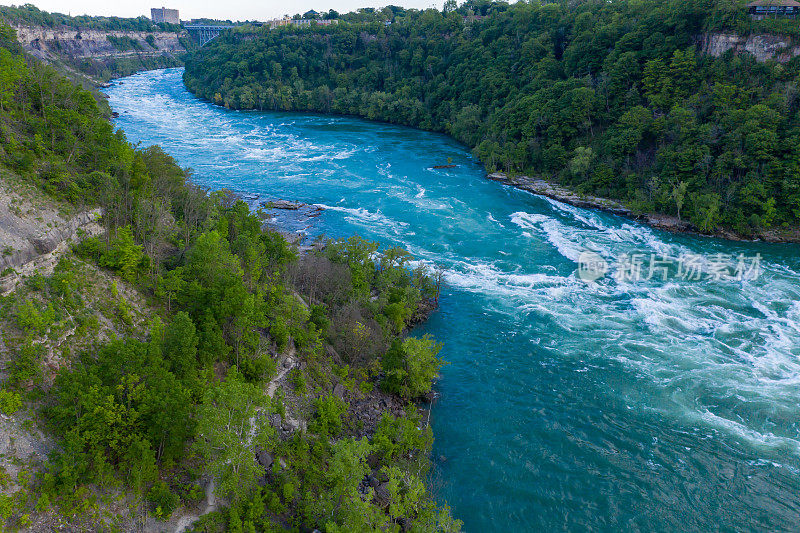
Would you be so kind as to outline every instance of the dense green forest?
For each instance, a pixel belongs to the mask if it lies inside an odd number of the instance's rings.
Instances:
[[[8,24],[17,24],[55,28],[62,27],[89,30],[150,31],[163,31],[176,32],[181,31],[180,25],[164,23],[155,24],[148,17],[142,16],[135,18],[92,16],[85,15],[79,16],[72,16],[59,13],[52,13],[40,10],[32,4],[25,4],[21,6],[0,6],[0,18]]]
[[[22,55],[12,29],[0,28],[0,173],[4,182],[33,186],[71,211],[98,206],[103,209],[104,236],[84,239],[60,260],[52,274],[27,276],[13,293],[0,297],[0,340],[3,376],[0,411],[12,418],[28,411],[19,432],[40,425],[54,440],[53,452],[43,465],[27,465],[14,480],[0,467],[0,528],[26,527],[53,513],[73,529],[141,529],[150,517],[166,520],[178,507],[197,507],[204,498],[201,476],[212,476],[221,506],[195,523],[195,531],[456,531],[460,524],[433,502],[424,485],[432,436],[412,401],[428,393],[441,362],[437,356],[440,347],[432,338],[406,336],[408,327],[422,318],[438,297],[437,281],[427,271],[408,268],[409,255],[401,249],[384,249],[358,238],[327,242],[302,255],[278,233],[264,228],[260,217],[229,192],[208,192],[190,184],[190,174],[158,147],[135,147],[104,118],[91,94],[69,83],[52,69]],[[286,382],[267,394],[279,362],[297,360]],[[372,420],[350,402],[398,405]]]
[[[186,65],[185,84],[196,95],[234,109],[301,110],[359,115],[372,119],[446,132],[471,147],[488,169],[544,177],[586,193],[621,199],[638,211],[672,214],[687,220],[704,232],[722,226],[746,234],[800,224],[800,122],[797,89],[800,60],[758,63],[750,54],[709,57],[700,52],[699,43],[704,32],[722,30],[797,33],[797,22],[784,20],[750,21],[743,2],[699,0],[571,1],[508,3],[471,0],[459,6],[449,0],[442,10],[409,10],[393,7],[341,16],[345,23],[330,27],[265,29],[249,28],[227,33],[192,55]]]

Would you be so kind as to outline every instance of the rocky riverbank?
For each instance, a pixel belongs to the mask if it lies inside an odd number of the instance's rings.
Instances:
[[[588,195],[581,195],[562,186],[548,182],[542,179],[525,176],[510,176],[503,173],[496,172],[487,175],[488,179],[539,195],[563,202],[578,207],[604,210],[613,214],[635,220],[656,228],[676,233],[689,233],[737,241],[755,241],[759,240],[774,243],[800,243],[800,228],[773,228],[751,235],[744,235],[725,228],[720,228],[709,232],[703,231],[686,221],[670,215],[651,213],[637,213],[619,201]]]

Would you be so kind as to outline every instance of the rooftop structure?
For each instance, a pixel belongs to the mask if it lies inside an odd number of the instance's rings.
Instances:
[[[748,12],[753,19],[757,20],[761,20],[765,18],[796,18],[800,13],[800,2],[793,0],[755,0],[747,5]]]
[[[278,27],[291,25],[300,26],[320,25],[325,26],[333,25],[338,23],[338,19],[294,19],[287,17],[273,20],[266,23],[272,30]]]

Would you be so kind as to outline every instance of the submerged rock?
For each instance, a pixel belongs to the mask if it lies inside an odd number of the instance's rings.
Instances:
[[[273,200],[271,201],[266,201],[261,204],[264,207],[270,209],[294,210],[298,210],[304,207],[307,207],[307,204],[300,202],[294,202],[286,200]]]

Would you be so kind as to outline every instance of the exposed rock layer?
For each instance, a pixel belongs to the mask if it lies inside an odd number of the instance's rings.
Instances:
[[[715,57],[719,57],[730,50],[737,54],[748,53],[754,56],[758,62],[773,60],[783,63],[800,54],[800,44],[794,43],[790,37],[770,34],[753,34],[744,36],[733,33],[723,33],[715,32],[703,34],[700,44],[702,52]]]
[[[151,34],[146,32],[79,30],[72,28],[49,28],[38,26],[14,26],[18,39],[25,49],[39,59],[47,61],[57,56],[66,56],[74,58],[103,58],[136,55],[151,55],[175,54],[185,51],[178,38],[179,34],[172,32],[155,32]],[[129,37],[140,44],[141,50],[119,50],[108,40],[109,36],[119,38]],[[153,35],[155,48],[145,41],[148,35]]]

